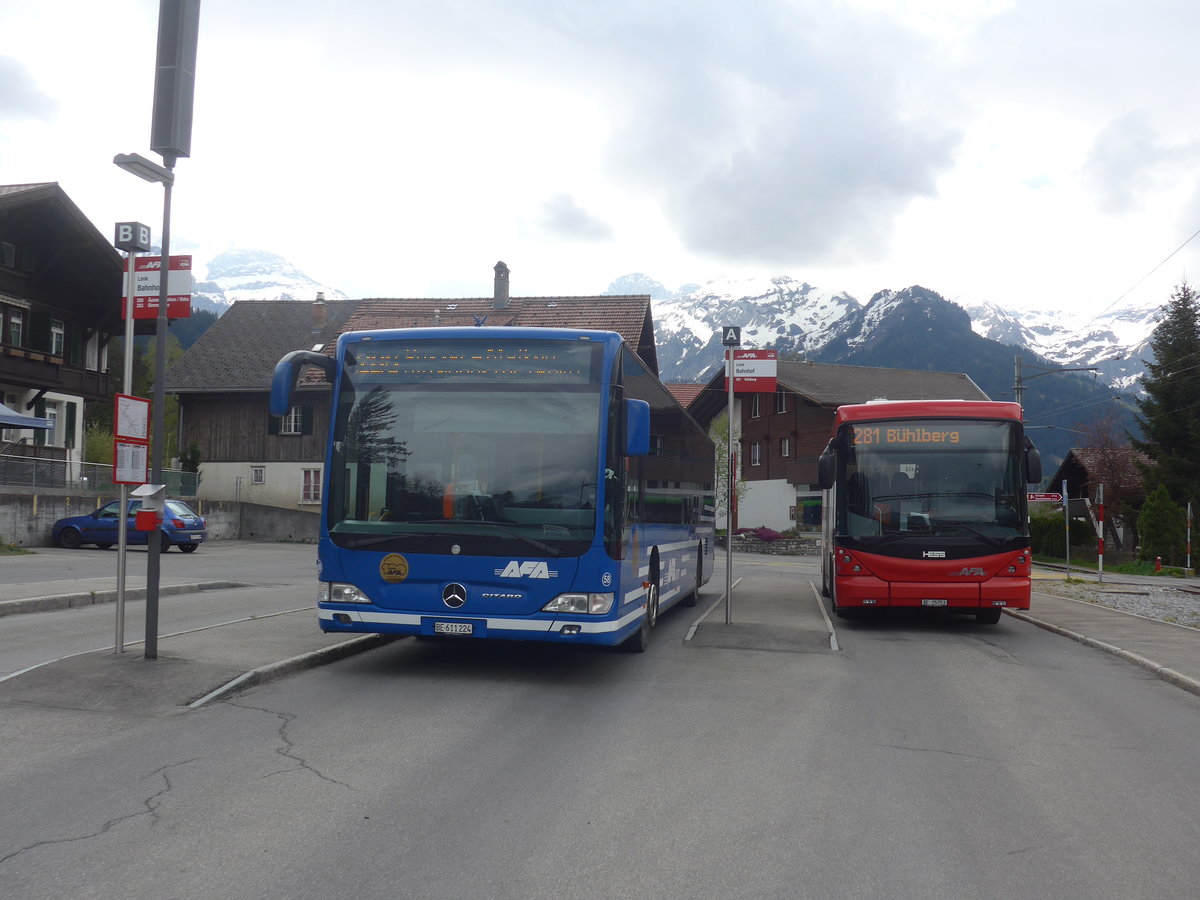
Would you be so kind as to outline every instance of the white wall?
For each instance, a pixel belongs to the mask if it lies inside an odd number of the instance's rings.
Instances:
[[[201,479],[197,496],[209,500],[229,500],[292,509],[319,511],[320,503],[302,502],[303,469],[321,467],[310,463],[278,463],[254,464],[245,462],[231,463],[203,462],[201,466]],[[252,467],[263,466],[265,479],[262,484],[253,484]]]
[[[795,523],[790,517],[790,509],[796,502],[796,489],[784,479],[746,482],[745,496],[738,503],[738,528],[753,528],[764,526],[780,532],[794,527]]]

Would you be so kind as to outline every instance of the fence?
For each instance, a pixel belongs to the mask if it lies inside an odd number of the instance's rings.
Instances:
[[[112,465],[73,462],[69,460],[0,454],[0,485],[44,490],[52,488],[94,494],[113,493]],[[169,469],[163,471],[168,497],[196,497],[200,477],[198,473]]]

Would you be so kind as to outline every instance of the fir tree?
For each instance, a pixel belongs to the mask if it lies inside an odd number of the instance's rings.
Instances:
[[[1137,400],[1139,410],[1138,421],[1145,439],[1134,443],[1152,462],[1142,469],[1148,490],[1164,484],[1170,496],[1181,502],[1200,497],[1200,456],[1195,449],[1200,443],[1200,300],[1191,285],[1184,283],[1176,288],[1150,341],[1155,361],[1146,361],[1147,374],[1143,380],[1145,396]]]

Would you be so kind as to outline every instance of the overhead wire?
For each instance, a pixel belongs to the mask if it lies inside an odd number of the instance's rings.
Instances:
[[[1107,306],[1094,315],[1088,322],[1093,321],[1108,311],[1131,293],[1197,237],[1200,236],[1200,230],[1199,229],[1133,285],[1119,296]]]

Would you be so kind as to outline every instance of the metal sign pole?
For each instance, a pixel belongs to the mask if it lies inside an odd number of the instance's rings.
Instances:
[[[1099,583],[1103,583],[1104,565],[1104,484],[1099,484],[1098,489],[1098,578]]]
[[[120,505],[121,513],[118,520],[118,560],[116,614],[116,637],[114,651],[118,655],[124,652],[126,582],[128,537],[128,485],[123,482],[120,486]],[[133,354],[134,324],[133,309],[136,280],[136,266],[137,250],[131,249],[128,254],[128,276],[125,306],[125,324],[123,354],[123,389],[126,394],[133,394]]]
[[[734,395],[733,383],[734,371],[734,348],[730,345],[727,350],[726,376],[728,421],[727,438],[727,483],[726,506],[727,557],[726,574],[726,625],[731,623],[732,593],[732,551],[733,529],[733,505],[736,492],[734,469],[734,415],[733,411]]]
[[[736,494],[734,435],[734,400],[735,348],[740,345],[740,326],[722,326],[722,343],[726,350],[727,417],[728,421],[727,440],[726,519],[727,555],[725,599],[726,597],[726,625],[731,623],[733,572],[732,562],[734,519],[733,511]]]
[[[1066,577],[1069,581],[1070,575],[1070,531],[1069,524],[1070,520],[1069,505],[1070,501],[1069,499],[1067,482],[1064,478],[1062,482],[1062,491],[1064,511]]]

